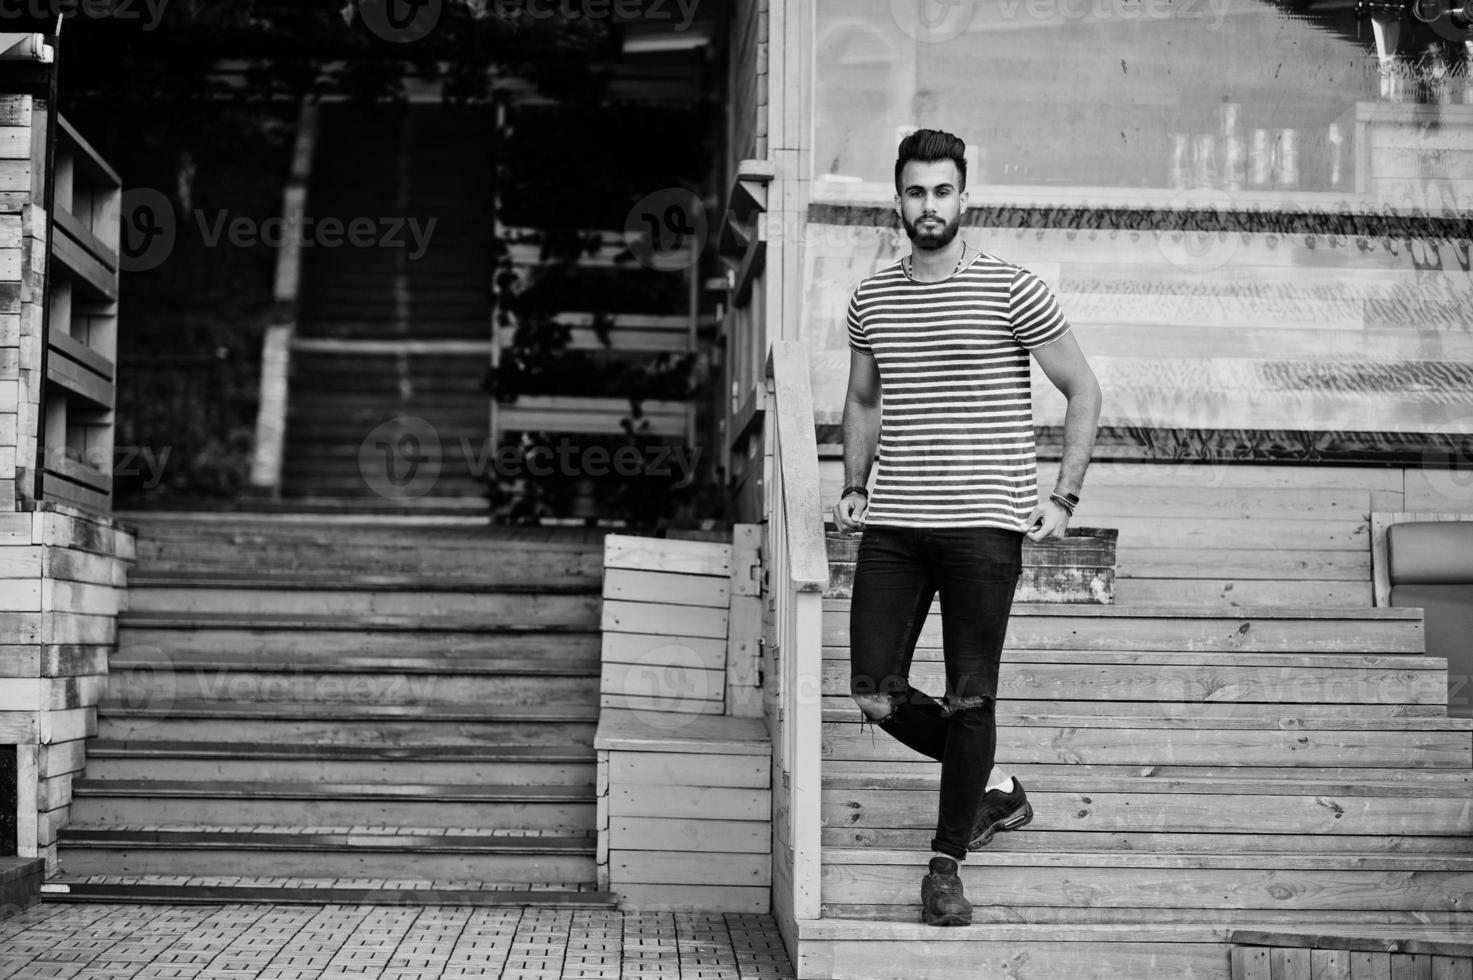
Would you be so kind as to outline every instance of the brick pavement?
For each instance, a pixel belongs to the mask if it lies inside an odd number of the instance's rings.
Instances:
[[[614,910],[525,907],[228,905],[42,904],[0,921],[0,980],[437,980],[441,978],[480,977],[513,980],[784,980],[795,976],[771,916],[745,914],[625,913]]]

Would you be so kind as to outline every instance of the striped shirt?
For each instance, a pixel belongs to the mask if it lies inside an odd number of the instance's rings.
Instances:
[[[983,526],[1022,530],[1037,501],[1036,459],[1031,397],[1030,352],[1063,337],[1070,329],[1051,290],[1032,273],[985,253],[978,253],[964,269],[938,282],[915,282],[898,262],[862,280],[851,297],[847,317],[850,348],[875,358],[881,381],[882,410],[876,481],[866,515],[866,524],[917,527]]]

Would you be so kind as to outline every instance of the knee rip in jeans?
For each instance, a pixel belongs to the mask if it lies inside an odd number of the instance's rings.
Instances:
[[[950,696],[943,698],[942,707],[942,717],[948,717],[962,711],[985,707],[996,699],[990,696],[984,695],[955,698]]]
[[[884,722],[893,714],[897,706],[896,700],[893,696],[882,694],[854,694],[852,699],[857,703],[864,715],[862,722],[866,720],[873,723]]]

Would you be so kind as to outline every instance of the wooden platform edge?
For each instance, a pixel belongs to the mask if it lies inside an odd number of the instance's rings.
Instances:
[[[1394,931],[1380,937],[1363,935],[1349,936],[1342,933],[1238,930],[1230,932],[1227,940],[1234,945],[1283,948],[1332,949],[1362,952],[1396,953],[1464,958],[1473,958],[1473,938],[1464,933],[1460,936],[1435,936],[1425,933],[1419,937],[1414,926],[1398,932]]]
[[[41,886],[45,876],[45,860],[40,858],[2,857],[0,861],[0,922],[40,901]]]
[[[594,745],[599,750],[646,751],[679,751],[727,754],[769,755],[770,739],[764,720],[760,718],[694,714],[667,714],[606,707],[601,710]]]

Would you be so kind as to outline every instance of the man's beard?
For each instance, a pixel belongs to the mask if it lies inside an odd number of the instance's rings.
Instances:
[[[938,227],[930,226],[924,231],[920,230],[920,223],[911,223],[902,216],[902,223],[905,231],[915,248],[926,250],[938,250],[945,247],[955,238],[959,230],[960,214]]]

